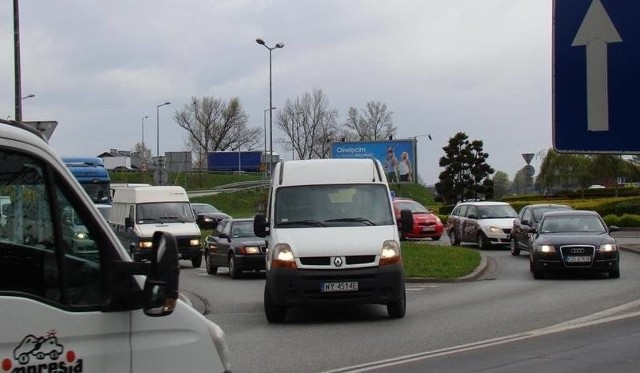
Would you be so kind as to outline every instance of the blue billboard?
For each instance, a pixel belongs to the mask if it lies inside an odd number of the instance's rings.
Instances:
[[[395,140],[340,142],[332,143],[332,158],[357,158],[376,159],[380,161],[384,167],[389,182],[416,182],[417,159],[416,158],[416,139],[399,139]]]

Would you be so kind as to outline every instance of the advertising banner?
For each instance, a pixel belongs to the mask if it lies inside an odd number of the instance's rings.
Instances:
[[[380,161],[384,167],[389,182],[416,182],[416,172],[417,168],[416,151],[416,143],[415,139],[398,139],[396,140],[386,140],[358,142],[340,142],[332,143],[332,158],[359,158],[376,159]]]

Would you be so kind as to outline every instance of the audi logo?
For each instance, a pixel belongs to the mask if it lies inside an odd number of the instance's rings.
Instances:
[[[586,252],[587,251],[583,248],[571,248],[570,251],[571,254],[585,254]]]

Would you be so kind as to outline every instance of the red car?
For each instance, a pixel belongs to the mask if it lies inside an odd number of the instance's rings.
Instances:
[[[414,223],[412,232],[408,233],[404,233],[400,232],[402,241],[407,238],[430,238],[435,241],[439,240],[443,233],[443,225],[438,216],[433,213],[423,205],[413,200],[406,198],[394,198],[393,201],[394,210],[398,223],[400,219],[400,211],[406,209],[412,211]]]

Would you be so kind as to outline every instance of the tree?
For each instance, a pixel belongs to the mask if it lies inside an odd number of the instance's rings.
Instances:
[[[298,159],[327,158],[331,151],[331,143],[338,140],[339,131],[336,121],[338,114],[337,110],[329,107],[328,99],[321,89],[315,88],[311,93],[307,93],[293,101],[287,100],[283,109],[278,111],[276,119],[276,124],[284,133],[286,137],[279,140],[287,150],[291,150],[296,155]]]
[[[440,167],[445,167],[439,176],[439,182],[435,185],[438,192],[445,202],[452,203],[469,198],[473,198],[477,199],[483,196],[488,197],[493,195],[493,183],[487,177],[495,171],[485,162],[489,155],[483,151],[483,142],[479,140],[469,141],[468,137],[465,133],[459,132],[454,137],[450,138],[447,146],[443,147],[445,154],[439,161]]]
[[[208,96],[204,96],[200,99],[192,96],[191,102],[175,113],[174,119],[177,124],[188,132],[187,144],[197,156],[196,162],[202,166],[206,166],[207,153],[211,151],[238,150],[242,149],[249,150],[256,149],[261,143],[261,137],[262,131],[258,128],[248,128],[248,117],[238,99],[233,97],[228,102]]]
[[[497,198],[501,198],[509,193],[511,185],[508,174],[502,171],[496,171],[496,172],[493,178],[493,182],[494,196]]]
[[[355,107],[349,108],[345,125],[348,130],[349,138],[353,138],[357,141],[367,141],[387,139],[390,136],[395,136],[397,129],[393,124],[392,117],[393,112],[387,110],[386,104],[379,102],[375,102],[371,101],[366,104],[366,109],[361,110],[360,115]]]
[[[550,149],[545,156],[541,164],[540,171],[537,177],[537,183],[541,186],[545,193],[555,190],[585,188],[592,183],[592,174],[590,168],[590,160],[587,155],[571,154],[561,154],[552,149]]]

